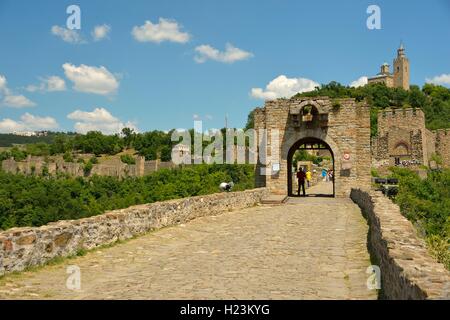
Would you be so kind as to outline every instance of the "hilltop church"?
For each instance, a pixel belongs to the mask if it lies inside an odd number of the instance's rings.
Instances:
[[[405,49],[402,43],[397,51],[397,57],[393,60],[393,64],[394,68],[393,73],[390,72],[390,68],[389,64],[385,62],[381,67],[380,73],[375,76],[368,78],[368,83],[384,83],[388,87],[395,87],[402,88],[409,91],[409,76],[410,72],[409,65],[409,61],[405,54]]]

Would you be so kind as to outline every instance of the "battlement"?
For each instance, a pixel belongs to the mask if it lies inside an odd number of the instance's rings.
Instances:
[[[394,119],[407,117],[412,118],[410,117],[424,118],[424,114],[422,110],[419,108],[387,108],[381,111],[380,111],[378,116],[384,118],[390,118]]]
[[[450,135],[450,128],[444,128],[442,129],[438,129],[431,131],[434,133],[438,135]]]

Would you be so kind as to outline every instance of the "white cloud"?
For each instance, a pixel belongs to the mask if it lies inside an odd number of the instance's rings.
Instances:
[[[88,112],[79,110],[74,111],[67,116],[69,119],[77,121],[74,125],[75,130],[80,133],[85,133],[89,131],[100,131],[106,134],[110,134],[119,133],[123,128],[128,127],[138,131],[138,130],[135,124],[129,121],[124,123],[117,118],[112,115],[109,111],[104,108],[95,108],[92,112]]]
[[[28,128],[36,130],[41,129],[53,129],[58,127],[58,124],[54,118],[50,117],[43,117],[35,116],[29,113],[26,113],[20,117],[22,121]]]
[[[103,108],[95,108],[92,112],[88,112],[79,110],[77,110],[69,114],[67,117],[72,120],[79,120],[84,122],[101,123],[107,123],[116,122],[119,120],[113,116],[110,112]]]
[[[89,66],[82,64],[78,67],[69,63],[65,63],[62,67],[63,67],[66,77],[74,83],[73,89],[81,92],[92,93],[102,95],[107,95],[115,93],[119,86],[119,82],[116,77],[103,66],[97,67]]]
[[[41,81],[39,85],[31,85],[27,86],[26,90],[30,92],[34,92],[38,91],[45,92],[66,91],[66,85],[64,79],[61,78],[57,76],[48,76],[50,77],[40,79]]]
[[[9,91],[7,87],[7,84],[6,77],[0,74],[0,94],[5,95],[6,95],[10,92]]]
[[[258,99],[271,100],[279,98],[289,98],[298,93],[312,91],[320,84],[312,80],[304,78],[288,78],[284,75],[281,75],[274,79],[267,85],[265,90],[261,88],[252,88],[251,92],[251,96]]]
[[[438,85],[450,85],[450,74],[442,74],[438,76],[434,76],[433,78],[426,78],[426,82]]]
[[[3,100],[0,100],[0,106],[4,106],[16,108],[31,107],[35,106],[36,104],[23,95],[14,95],[10,89],[8,88],[7,83],[6,77],[2,75],[0,75],[0,96],[3,96]]]
[[[20,123],[8,118],[4,118],[6,119],[0,120],[0,132],[3,133],[11,133],[15,131],[24,131],[24,125],[21,123]]]
[[[140,42],[151,42],[160,43],[164,41],[167,41],[179,43],[185,43],[189,41],[190,37],[189,33],[184,32],[180,31],[181,27],[175,20],[172,20],[163,18],[159,18],[159,23],[154,24],[150,21],[146,21],[144,25],[140,26],[134,26],[132,30],[132,34],[135,39]]]
[[[0,97],[4,96],[3,97],[3,98],[0,102],[0,106],[12,107],[15,108],[32,107],[36,105],[35,103],[24,96],[22,95],[14,95],[8,87],[6,77],[2,75],[0,75]]]
[[[72,30],[62,27],[55,25],[51,27],[51,30],[52,34],[59,37],[64,41],[69,43],[76,44],[84,43],[85,42],[80,35],[76,30]]]
[[[367,76],[363,76],[354,81],[350,83],[350,87],[360,87],[366,85],[368,83],[368,79]]]
[[[99,25],[94,27],[94,29],[91,34],[94,40],[95,41],[99,41],[105,39],[103,38],[107,38],[109,31],[110,33],[111,28],[109,25],[103,24],[104,25]]]
[[[249,58],[253,57],[253,54],[238,48],[229,43],[227,43],[225,47],[225,51],[222,52],[215,48],[209,45],[201,45],[196,47],[195,50],[197,54],[194,58],[197,63],[203,63],[208,60],[212,60],[225,63],[232,63],[236,61],[249,59]]]
[[[18,108],[31,107],[35,106],[36,104],[32,101],[22,95],[8,95],[4,97],[2,104],[8,107]]]
[[[19,121],[17,121],[7,118],[0,120],[0,132],[4,133],[8,133],[16,131],[29,131],[46,130],[58,128],[59,126],[55,119],[51,117],[43,117],[37,116],[27,113],[26,113],[21,116]]]

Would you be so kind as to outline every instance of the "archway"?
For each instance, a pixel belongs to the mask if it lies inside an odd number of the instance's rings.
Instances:
[[[326,191],[324,192],[307,192],[307,196],[326,197],[335,197],[335,160],[333,151],[329,145],[323,140],[313,137],[305,137],[294,143],[288,152],[287,161],[287,168],[288,196],[297,196],[293,186],[295,179],[295,173],[300,166],[306,166],[312,171],[312,182],[311,189],[313,190],[318,184],[329,183],[329,188],[319,188]],[[295,161],[294,156],[298,151],[309,154],[313,158],[317,159],[321,158],[313,155],[315,152],[320,153],[322,152],[329,153],[331,162],[323,167],[311,161],[306,161],[299,164],[294,168],[293,165]],[[333,173],[333,178],[328,182],[323,182],[321,174],[323,169],[331,169]]]

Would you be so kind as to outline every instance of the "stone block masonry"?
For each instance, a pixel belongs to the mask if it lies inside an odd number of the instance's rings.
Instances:
[[[201,216],[216,215],[231,210],[241,209],[253,206],[269,193],[265,187],[241,192],[221,193],[180,199],[135,206],[125,209],[111,211],[101,215],[75,220],[59,221],[40,227],[13,228],[0,233],[0,275],[16,271],[21,271],[30,266],[42,265],[54,258],[68,256],[75,254],[81,249],[91,249],[120,240],[128,239],[134,236],[165,227],[183,223]]]
[[[429,255],[424,241],[418,237],[413,226],[401,213],[399,207],[379,192],[356,189],[352,189],[351,196],[352,200],[359,205],[368,221],[370,228],[368,242],[368,246],[375,264],[381,268],[382,298],[391,299],[450,299],[450,272],[445,269],[443,265],[437,262]]]

